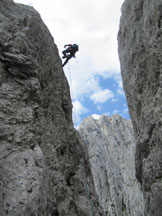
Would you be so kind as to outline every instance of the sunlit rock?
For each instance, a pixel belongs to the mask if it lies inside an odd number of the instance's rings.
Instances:
[[[79,132],[81,136],[85,143],[87,149],[95,186],[100,201],[103,207],[106,214],[112,216],[116,215],[117,216],[144,216],[144,205],[143,196],[141,191],[140,186],[137,182],[135,175],[135,147],[136,147],[132,125],[130,120],[126,120],[121,117],[117,115],[111,117],[101,116],[98,120],[91,117],[86,118],[80,125]]]

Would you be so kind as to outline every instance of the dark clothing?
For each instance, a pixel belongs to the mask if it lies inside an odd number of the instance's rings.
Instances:
[[[72,57],[75,57],[75,54],[78,50],[75,49],[75,45],[74,48],[72,44],[67,44],[69,45],[64,45],[66,46],[64,47],[69,46],[66,50],[62,51],[63,55],[62,59],[63,58],[67,58],[66,59],[62,66],[64,67],[67,63]]]
[[[66,55],[65,59],[66,57],[66,59],[62,66],[64,67],[71,58],[74,57],[74,56],[70,54],[71,55]]]
[[[69,47],[69,48],[63,51],[62,50],[63,56],[62,58],[65,58],[69,56],[70,55],[73,57],[75,57],[75,51]],[[70,53],[69,54],[69,55],[66,54]]]

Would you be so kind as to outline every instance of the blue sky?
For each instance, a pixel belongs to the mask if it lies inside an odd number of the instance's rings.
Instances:
[[[54,40],[58,47],[60,56],[65,44],[72,43],[77,43],[79,46],[79,51],[76,55],[76,59],[71,59],[69,63],[64,68],[65,75],[66,75],[69,82],[73,104],[73,118],[75,126],[78,127],[81,121],[86,117],[91,115],[95,118],[97,118],[101,115],[109,115],[118,114],[128,119],[129,117],[127,105],[122,86],[117,48],[117,34],[119,27],[120,14],[121,6],[124,0],[67,0],[19,0],[15,0],[15,2],[31,5],[40,13],[43,20],[49,29],[54,38]]]

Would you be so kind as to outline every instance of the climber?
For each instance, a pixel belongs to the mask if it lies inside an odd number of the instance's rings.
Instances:
[[[76,44],[71,45],[73,44],[68,44],[64,46],[65,49],[68,45],[68,48],[66,50],[62,51],[63,55],[62,59],[63,58],[67,58],[66,59],[62,66],[64,67],[71,58],[74,57],[75,59],[75,53],[79,50],[79,46]]]

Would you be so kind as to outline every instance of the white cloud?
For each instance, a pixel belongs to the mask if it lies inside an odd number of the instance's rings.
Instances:
[[[80,121],[80,117],[82,113],[87,112],[86,108],[80,103],[84,101],[84,97],[88,97],[95,103],[103,103],[110,99],[112,99],[115,103],[115,98],[112,91],[108,89],[103,89],[96,77],[99,75],[105,78],[113,78],[118,84],[118,94],[122,94],[122,84],[120,75],[120,70],[117,47],[117,35],[119,23],[120,11],[121,5],[125,0],[99,0],[84,0],[80,1],[72,0],[67,1],[63,0],[54,1],[50,0],[14,0],[17,2],[31,5],[40,13],[43,20],[49,29],[54,38],[54,40],[58,47],[60,55],[64,45],[68,43],[75,43],[79,44],[79,51],[76,55],[77,59],[72,58],[64,68],[64,70],[69,82],[74,103],[76,108],[75,109],[78,117],[75,118],[76,123]]]
[[[123,108],[124,106],[123,110],[123,114],[126,115],[128,114],[129,116],[129,112],[127,104],[124,104]]]
[[[111,71],[113,70],[119,73],[120,70],[117,49],[117,35],[119,22],[120,12],[120,7],[124,0],[108,0],[100,0],[100,2],[97,0],[84,0],[80,1],[72,0],[65,1],[63,0],[56,1],[46,0],[14,0],[17,2],[29,3],[33,5],[40,13],[43,19],[53,35],[56,42],[60,50],[62,49],[65,43],[74,42],[80,44],[80,53],[79,57],[81,61],[85,61],[84,60],[85,55],[89,62],[92,67],[91,69],[97,71],[101,74],[106,72],[104,71]]]
[[[27,5],[33,6],[33,0],[14,0],[14,2],[19,3],[21,3]]]
[[[86,113],[89,111],[78,101],[74,101],[73,104],[73,120],[75,125],[79,125],[81,120],[81,115]]]
[[[120,88],[123,88],[123,84],[121,79],[117,79],[119,80],[117,81]]]
[[[110,112],[107,112],[102,115],[109,116],[112,114]]]
[[[117,92],[119,95],[123,95],[124,96],[125,95],[124,92],[123,88],[118,88]]]
[[[101,115],[95,114],[93,114],[92,117],[97,120],[101,117]]]
[[[115,110],[114,109],[113,114],[119,114],[119,110]]]
[[[104,90],[100,89],[100,90],[94,93],[90,96],[90,99],[95,103],[103,103],[110,99],[112,99],[114,96],[113,92],[111,90],[107,89]]]
[[[128,108],[126,108],[123,110],[123,114],[128,114],[128,110],[129,112]]]
[[[114,103],[119,101],[119,99],[117,98],[112,98],[112,102],[114,102]]]
[[[115,79],[117,83],[118,87],[117,88],[117,94],[123,96],[125,96],[124,89],[123,91],[123,86],[122,79],[120,74],[116,74],[118,75],[115,75]]]
[[[77,69],[70,68],[70,73],[68,67],[65,73],[68,79],[71,89],[71,90],[73,93],[73,99],[76,100],[81,100],[82,97],[89,97],[90,95],[91,94],[101,88],[99,84],[99,83],[98,79],[97,79],[88,72],[87,73],[85,72],[86,70],[87,72],[86,67],[84,72],[82,71],[80,71],[79,67],[77,71]],[[83,67],[84,69],[84,66]]]

